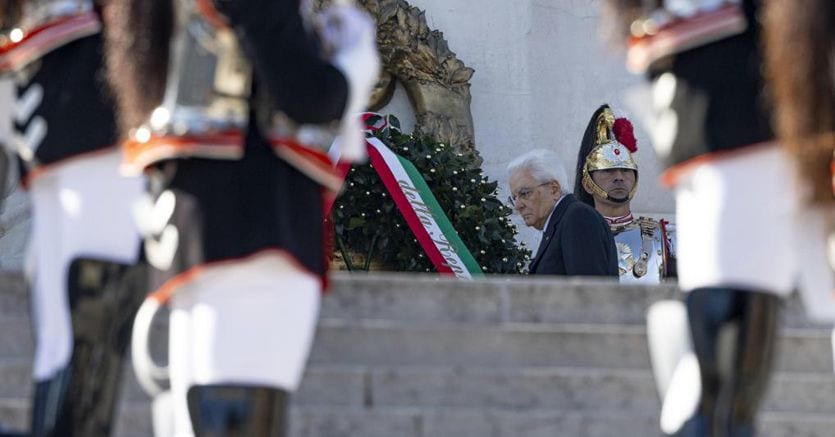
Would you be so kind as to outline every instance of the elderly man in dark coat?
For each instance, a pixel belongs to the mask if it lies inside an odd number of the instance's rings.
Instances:
[[[542,240],[529,268],[530,274],[593,276],[609,276],[617,279],[618,271],[615,244],[609,227],[600,214],[591,207],[579,201],[571,194],[562,190],[566,183],[565,172],[555,153],[545,150],[534,150],[519,157],[508,165],[510,192],[510,201],[527,225],[543,232]]]

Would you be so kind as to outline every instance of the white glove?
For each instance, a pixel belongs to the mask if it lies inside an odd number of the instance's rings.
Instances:
[[[368,14],[353,6],[340,4],[331,7],[320,15],[320,36],[324,45],[332,52],[331,62],[345,76],[349,86],[349,97],[341,123],[340,144],[342,158],[351,161],[359,161],[365,158],[364,136],[358,115],[365,110],[380,71],[380,61],[376,46],[376,27],[374,21]]]
[[[682,17],[690,17],[700,12],[713,11],[723,6],[727,2],[724,0],[665,0],[664,5],[667,9],[677,16]]]

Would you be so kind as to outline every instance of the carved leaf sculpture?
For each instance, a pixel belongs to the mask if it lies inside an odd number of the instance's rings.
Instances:
[[[470,107],[470,82],[475,70],[466,66],[450,49],[441,32],[429,29],[424,12],[403,0],[357,0],[377,21],[377,42],[385,73],[395,78],[403,84],[414,106],[416,121],[415,132],[429,135],[453,146],[463,153],[472,154],[476,165],[480,165],[482,161],[475,148],[473,123]],[[390,78],[382,77],[374,94],[375,99],[370,106],[377,109],[387,104],[392,95],[395,81]],[[312,0],[314,8],[318,10],[330,4],[333,0]]]

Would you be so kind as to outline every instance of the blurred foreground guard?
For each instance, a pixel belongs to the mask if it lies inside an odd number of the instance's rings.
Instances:
[[[341,3],[316,16],[300,0],[114,0],[107,14],[113,25],[108,32],[110,78],[117,92],[124,129],[129,138],[125,145],[127,171],[146,172],[150,180],[146,201],[137,209],[151,271],[152,293],[137,316],[133,342],[134,364],[142,385],[155,397],[155,434],[181,436],[284,436],[288,394],[298,388],[313,337],[327,268],[323,219],[325,199],[340,188],[341,180],[326,152],[338,135],[342,157],[361,158],[365,152],[357,115],[364,107],[379,70],[373,20],[352,5]],[[163,303],[170,307],[169,346],[170,393],[157,383],[160,370],[147,355],[147,331],[156,308]]]
[[[802,181],[806,186],[809,211],[825,218],[829,236],[829,263],[835,270],[835,209],[835,100],[835,4],[826,0],[813,0],[801,2],[770,0],[765,9],[765,38],[767,75],[770,89],[775,105],[775,126],[782,142],[798,165]],[[835,350],[835,331],[833,331],[833,350]]]
[[[612,230],[617,250],[620,283],[658,284],[665,280],[676,276],[673,228],[668,222],[647,217],[634,217],[630,205],[638,187],[638,166],[633,156],[638,150],[631,123],[625,118],[615,118],[611,108],[604,104],[592,115],[583,137],[578,155],[575,177],[574,195],[580,200],[593,207],[602,215]]]
[[[684,309],[668,303],[650,309],[648,333],[659,390],[664,400],[660,425],[665,433],[687,436],[753,436],[756,415],[767,386],[773,359],[781,299],[799,286],[811,316],[826,317],[831,307],[832,278],[825,263],[824,218],[803,206],[808,187],[801,185],[787,152],[776,144],[765,99],[758,1],[687,0],[671,1],[609,0],[613,29],[619,26],[630,43],[626,58],[631,69],[645,72],[652,83],[653,108],[656,115],[652,129],[654,145],[667,166],[664,181],[675,189],[677,206],[679,284],[687,294]],[[686,314],[690,332],[672,332],[670,325],[685,326],[681,318]]]
[[[30,261],[27,276],[31,291],[31,304],[36,346],[33,375],[35,384],[31,434],[35,436],[109,436],[131,322],[144,293],[135,277],[143,277],[130,266],[136,262],[141,242],[130,214],[130,204],[141,195],[141,179],[120,177],[118,169],[121,158],[116,142],[113,112],[104,78],[100,10],[92,0],[5,0],[0,8],[0,73],[12,75],[17,87],[13,138],[10,145],[17,155],[23,185],[28,188],[32,204],[32,238],[29,245]]]

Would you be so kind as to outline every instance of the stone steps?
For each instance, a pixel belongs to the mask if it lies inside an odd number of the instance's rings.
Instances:
[[[301,389],[294,398],[295,405],[315,407],[411,407],[480,408],[534,411],[541,410],[584,410],[648,412],[657,407],[658,403],[651,372],[644,370],[557,368],[490,368],[442,366],[422,367],[393,367],[311,365],[306,372]],[[763,407],[764,411],[790,413],[795,412],[825,414],[835,414],[835,377],[827,373],[778,372],[771,382],[769,396]],[[0,400],[24,399],[31,396],[30,365],[22,363],[13,365],[0,365]],[[137,384],[128,365],[125,372],[122,398],[127,402],[145,402],[149,399]]]
[[[302,387],[292,400],[291,437],[372,436],[658,436],[658,401],[650,371],[644,324],[644,311],[651,302],[676,296],[675,287],[615,287],[612,283],[571,279],[559,281],[530,278],[496,278],[474,281],[457,281],[428,276],[336,274],[332,292],[324,299],[316,340]],[[796,301],[788,301],[778,347],[778,364],[763,411],[760,436],[831,436],[835,425],[835,388],[829,330],[806,321]],[[0,272],[0,424],[26,428],[31,386],[29,374],[33,349],[25,288],[19,275]],[[120,437],[143,437],[151,435],[150,404],[127,366],[116,434]],[[163,340],[166,326],[163,319],[154,335]],[[155,353],[166,353],[162,340],[155,348]]]
[[[466,411],[404,409],[397,411],[387,411],[383,417],[370,410],[311,411],[295,412],[291,417],[292,435],[300,437],[337,436],[353,436],[461,437],[506,436],[523,437],[607,437],[638,436],[647,437],[660,436],[656,417],[645,415],[558,411],[533,413],[477,410]],[[830,416],[810,415],[779,415],[765,414],[760,423],[759,437],[818,437],[831,436],[835,421]]]
[[[393,321],[367,321],[351,322],[323,319],[320,323],[315,346],[310,357],[311,363],[335,363],[353,365],[368,364],[391,366],[404,365],[478,365],[498,367],[566,367],[648,369],[650,365],[644,326],[584,324],[510,324],[475,326],[471,325],[445,325],[403,324]],[[778,344],[779,352],[777,369],[800,372],[831,372],[833,362],[828,330],[792,328],[782,330]]]
[[[649,369],[649,359],[644,328],[640,326],[581,324],[526,324],[474,325],[414,324],[375,320],[351,321],[323,319],[320,323],[310,360],[312,364],[369,365],[383,366],[420,365],[426,366],[469,365],[500,367],[578,367],[636,369]],[[778,370],[827,373],[832,371],[832,356],[829,332],[823,329],[783,329],[778,344]],[[0,320],[0,361],[32,359],[33,347],[28,319],[22,318]],[[164,354],[164,347],[159,346],[156,353]]]
[[[326,407],[308,408],[295,406],[290,409],[290,437],[483,437],[487,436],[532,437],[619,437],[627,436],[660,437],[657,416],[644,414],[580,411],[568,411],[532,412],[476,409],[402,408],[332,408]],[[835,419],[830,415],[765,413],[760,417],[758,437],[830,437],[835,426]],[[123,404],[120,413],[121,420],[114,434],[118,437],[146,437],[150,435],[150,425],[146,425],[149,409],[146,404]]]
[[[428,323],[450,322],[464,324],[516,323],[594,323],[644,325],[646,308],[655,301],[677,297],[677,290],[672,284],[654,287],[638,286],[613,286],[612,282],[590,279],[566,279],[556,282],[552,279],[507,277],[495,277],[485,280],[455,281],[432,275],[376,274],[372,275],[337,273],[333,274],[333,290],[322,303],[321,317],[326,319],[420,321]],[[8,317],[28,317],[29,309],[25,286],[19,273],[0,270],[0,319]],[[817,327],[806,320],[796,298],[787,302],[783,317],[787,327]]]

